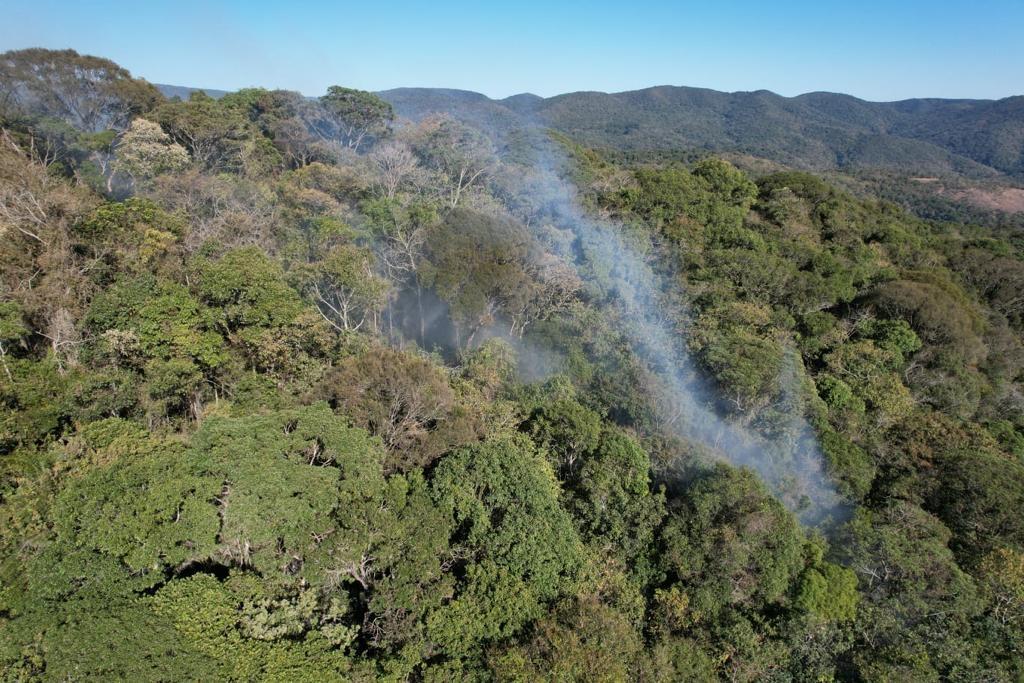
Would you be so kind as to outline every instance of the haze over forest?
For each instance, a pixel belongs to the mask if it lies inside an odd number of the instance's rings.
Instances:
[[[320,94],[254,87],[227,92],[153,83],[108,59],[66,49],[28,48],[0,53],[0,668],[2,680],[675,681],[1019,681],[1024,669],[1024,98],[869,101],[821,91],[794,97],[682,87],[494,99],[466,90],[412,87],[370,92],[339,82]]]

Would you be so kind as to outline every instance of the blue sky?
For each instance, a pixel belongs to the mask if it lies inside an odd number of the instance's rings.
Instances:
[[[620,91],[664,84],[698,86],[730,91],[766,88],[787,96],[817,90],[844,92],[875,101],[929,96],[994,98],[1024,93],[1024,0],[845,2],[798,0],[788,2],[723,0],[665,2],[637,1],[552,2],[521,0],[506,5],[493,2],[420,2],[368,0],[364,2],[219,2],[3,0],[0,50],[34,46],[71,48],[111,58],[152,82],[230,89],[254,85],[289,88],[317,96],[333,83],[373,90],[405,86],[432,86],[470,89],[498,97],[527,91],[546,96],[576,90]]]

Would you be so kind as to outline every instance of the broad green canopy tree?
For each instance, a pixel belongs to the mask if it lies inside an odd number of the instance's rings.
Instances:
[[[131,423],[115,420],[93,423],[83,435],[84,453],[66,456],[68,479],[52,502],[53,527],[42,546],[20,549],[27,571],[19,577],[3,577],[19,583],[21,597],[6,608],[22,616],[24,628],[44,622],[52,609],[67,621],[55,621],[45,632],[44,647],[61,649],[63,640],[74,636],[83,616],[106,614],[109,600],[138,614],[137,591],[156,592],[158,613],[175,605],[190,582],[173,582],[166,594],[161,586],[170,579],[199,572],[193,583],[217,569],[258,575],[268,594],[309,582],[323,588],[335,571],[341,571],[350,548],[335,541],[329,554],[318,547],[336,530],[340,518],[349,528],[337,534],[353,546],[365,543],[367,530],[352,524],[358,509],[377,510],[384,495],[383,450],[367,433],[350,427],[322,404],[298,410],[243,418],[209,418],[188,444],[149,435]],[[348,608],[323,597],[308,608],[328,627],[344,615]],[[220,649],[228,643],[215,633],[191,633],[186,629],[183,636],[205,639]],[[225,595],[221,609],[235,610],[234,601]],[[253,603],[253,609],[273,609],[276,603]],[[283,632],[279,635],[303,635],[308,625],[296,633]],[[215,580],[206,590],[220,591]],[[116,629],[106,637],[124,637]]]
[[[498,437],[478,445],[461,449],[440,464],[431,482],[436,503],[451,516],[454,532],[450,542],[476,561],[466,566],[466,577],[451,601],[428,619],[428,636],[454,655],[469,655],[483,642],[512,636],[544,611],[545,604],[563,595],[572,594],[583,557],[583,547],[568,515],[559,505],[559,486],[549,464],[527,438],[518,435]]]
[[[169,102],[161,105],[155,112],[155,119],[176,143],[187,149],[192,160],[204,167],[216,170],[231,170],[239,167],[244,144],[248,133],[249,121],[238,108],[227,106],[200,91],[191,94],[187,101]]]
[[[735,470],[718,467],[694,484],[686,498],[677,509],[670,506],[668,519],[661,533],[663,567],[669,577],[688,597],[689,605],[687,618],[697,624],[713,619],[724,610],[736,610],[752,613],[786,601],[788,592],[804,566],[803,535],[794,517],[766,493],[763,487],[749,470]]]
[[[394,117],[393,106],[373,93],[334,85],[329,87],[326,94],[319,98],[319,102],[325,111],[332,125],[333,133],[348,147],[357,150],[368,140],[373,141],[386,135],[389,125]]]
[[[150,110],[163,98],[156,88],[142,80],[134,79],[128,71],[109,60],[88,55],[82,55],[73,50],[47,50],[40,47],[6,52],[0,55],[0,113],[5,114],[20,110],[35,115],[60,119],[85,132],[98,132],[109,128],[124,129],[134,116]]]

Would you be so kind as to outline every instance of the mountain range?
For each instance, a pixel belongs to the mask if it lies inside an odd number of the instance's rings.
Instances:
[[[620,93],[576,92],[545,98],[526,93],[496,100],[476,92],[435,88],[400,88],[376,93],[392,104],[398,115],[415,120],[440,111],[500,133],[536,123],[553,128],[588,146],[640,155],[667,150],[691,150],[747,154],[795,167],[816,170],[881,169],[928,175],[1024,179],[1024,95],[995,100],[949,99],[911,99],[893,102],[871,102],[844,94],[817,92],[787,98],[766,90],[729,93],[693,87],[661,86]],[[158,86],[169,96],[187,94],[192,89],[173,86]]]

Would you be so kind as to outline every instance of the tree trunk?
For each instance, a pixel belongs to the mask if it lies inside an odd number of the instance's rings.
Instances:
[[[422,286],[417,282],[417,301],[419,324],[419,341],[421,348],[425,342],[425,322],[422,303]]]

